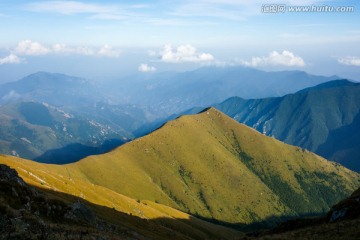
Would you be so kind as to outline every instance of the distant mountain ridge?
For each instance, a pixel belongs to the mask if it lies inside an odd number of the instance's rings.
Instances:
[[[60,108],[52,106],[48,104],[36,102],[18,102],[14,103],[10,103],[0,106],[0,153],[5,154],[19,156],[30,159],[37,159],[41,162],[62,164],[76,161],[90,154],[96,154],[105,152],[120,145],[128,140],[126,133],[117,130],[106,125],[101,124],[95,121],[74,115]],[[78,147],[79,153],[62,151],[62,154],[55,154],[54,150],[64,148],[71,144],[76,144],[83,147]],[[115,139],[110,145],[110,139]]]
[[[237,121],[245,124],[256,129],[262,133],[276,138],[287,143],[305,148],[321,155],[328,159],[336,161],[353,170],[360,172],[360,148],[358,143],[360,143],[360,83],[356,83],[345,80],[338,80],[329,82],[291,94],[282,97],[246,100],[238,97],[234,97],[214,106]]]
[[[152,74],[145,78],[133,79],[129,81],[119,81],[118,85],[106,88],[106,83],[98,83],[84,79],[61,74],[41,72],[30,75],[18,81],[0,85],[0,102],[1,112],[5,108],[14,107],[7,116],[17,121],[17,104],[24,102],[34,102],[48,104],[84,120],[106,126],[118,134],[116,138],[132,138],[140,136],[152,131],[166,121],[178,116],[181,109],[187,109],[194,106],[207,106],[238,93],[247,96],[261,96],[265,95],[276,96],[296,90],[305,86],[311,86],[328,81],[335,77],[327,77],[315,76],[299,71],[277,72],[265,72],[249,68],[237,67],[227,67],[223,68],[211,67],[206,67],[192,71],[181,73],[166,73]],[[93,142],[89,135],[86,141],[69,142],[69,148],[62,143],[60,139],[54,139],[49,142],[59,141],[59,143],[49,145],[58,147],[49,149],[42,144],[41,151],[34,154],[29,152],[20,154],[21,157],[41,159],[46,162],[55,163],[48,158],[54,154],[62,157],[70,148],[89,153],[97,153],[100,149],[92,149],[93,145],[83,144],[87,142]],[[30,124],[47,128],[52,122],[45,122],[51,118],[43,116],[40,123],[38,115],[33,107],[31,111],[26,114]],[[20,153],[20,149],[25,142],[19,145],[13,144],[11,151],[8,140],[3,143],[2,153],[8,154],[13,151]],[[3,129],[4,136],[17,135],[16,130]],[[84,154],[73,155],[72,159],[80,159]],[[36,124],[31,123],[32,118],[38,118]],[[38,158],[44,151],[48,152],[43,156]],[[61,163],[71,162],[74,160],[66,160]],[[48,139],[48,135],[41,138]],[[108,138],[103,141],[113,139]],[[48,156],[45,161],[44,156]],[[4,137],[8,139],[12,137]]]
[[[121,81],[121,85],[112,89],[109,88],[109,92],[116,91],[114,95],[118,94],[119,99],[140,105],[149,105],[159,113],[160,117],[166,117],[172,114],[184,111],[195,106],[199,106],[206,107],[215,103],[223,101],[231,97],[236,96],[244,98],[258,98],[282,96],[291,93],[329,81],[339,79],[339,77],[335,76],[328,77],[312,75],[301,71],[291,71],[267,72],[245,67],[215,67],[204,67],[191,71],[176,73],[165,73],[153,74],[143,78],[136,77],[126,80]]]
[[[27,101],[36,100],[34,101],[46,102],[52,105],[59,106],[69,105],[70,104],[75,106],[79,105],[87,104],[103,100],[103,98],[98,86],[94,82],[84,79],[56,73],[39,72],[30,75],[14,82],[5,83],[0,85],[0,100],[5,101],[20,99]]]
[[[147,122],[148,112],[134,105],[114,105],[110,103],[100,84],[84,79],[56,73],[38,72],[17,81],[0,85],[0,133],[0,153],[23,157],[49,163],[67,163],[77,161],[86,156],[105,152],[134,137],[132,132]]]

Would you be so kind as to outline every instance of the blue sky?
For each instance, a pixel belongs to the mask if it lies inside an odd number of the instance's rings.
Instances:
[[[317,74],[342,76],[360,80],[360,1],[284,0],[249,0],[147,1],[20,1],[1,0],[0,5],[0,82],[15,80],[27,74],[38,71],[60,72],[95,79],[114,79],[132,73],[146,74],[171,70],[179,71],[197,68],[204,65],[231,66],[242,65],[267,70],[302,70]],[[318,12],[289,12],[292,6],[315,6]],[[321,10],[324,6],[343,7],[353,7],[351,12],[341,12]],[[267,13],[262,11],[269,4],[273,6],[285,6],[284,11],[280,13]]]

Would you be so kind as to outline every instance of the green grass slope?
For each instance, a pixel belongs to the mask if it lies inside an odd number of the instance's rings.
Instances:
[[[278,219],[288,216],[325,212],[335,203],[346,196],[358,187],[360,178],[358,174],[305,150],[285,144],[273,138],[267,137],[250,128],[238,123],[215,109],[211,108],[197,115],[184,116],[168,123],[153,133],[124,145],[107,154],[89,157],[73,164],[65,166],[70,176],[76,176],[133,198],[158,202],[192,214],[225,222],[247,224]]]

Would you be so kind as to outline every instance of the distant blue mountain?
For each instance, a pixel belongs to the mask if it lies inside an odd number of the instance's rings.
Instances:
[[[147,113],[142,109],[132,104],[110,104],[111,100],[101,84],[84,79],[56,73],[38,72],[17,81],[7,83],[0,85],[0,104],[7,104],[11,103],[31,101],[43,103],[58,107],[68,112],[87,119],[96,121],[104,125],[110,126],[117,132],[122,132],[124,137],[133,137],[132,132],[147,122]]]
[[[166,73],[152,74],[143,78],[137,77],[131,78],[126,81],[119,81],[120,85],[111,88],[116,91],[113,95],[117,95],[121,100],[140,105],[149,106],[156,111],[163,117],[176,113],[184,111],[195,106],[201,106],[205,107],[215,103],[223,101],[232,96],[238,96],[244,98],[258,98],[282,96],[291,93],[329,81],[339,79],[337,76],[328,77],[311,75],[301,71],[293,71],[267,72],[244,67],[204,67],[197,70],[179,73]]]
[[[33,100],[41,102],[46,102],[52,105],[59,106],[64,106],[69,105],[76,106],[83,105],[104,100],[97,84],[81,78],[69,76],[62,74],[39,72],[30,75],[24,78],[14,82],[5,83],[0,85],[0,102],[7,102],[15,99],[20,99],[25,101],[29,101]]]

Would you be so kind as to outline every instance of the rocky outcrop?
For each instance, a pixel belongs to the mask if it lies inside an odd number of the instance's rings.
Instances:
[[[79,200],[71,203],[67,203],[56,198],[49,197],[47,193],[26,184],[16,171],[5,165],[0,164],[0,240],[5,239],[12,239],[16,240],[29,239],[109,239],[129,239],[121,233],[125,231],[97,217],[87,205]]]
[[[360,188],[354,192],[350,197],[340,202],[331,208],[331,209],[327,215],[327,221],[331,223],[340,221],[353,219],[358,218],[360,217]]]
[[[22,178],[19,177],[17,171],[3,164],[0,164],[0,181],[11,182],[17,183],[18,184],[22,186],[24,186],[26,185]]]

